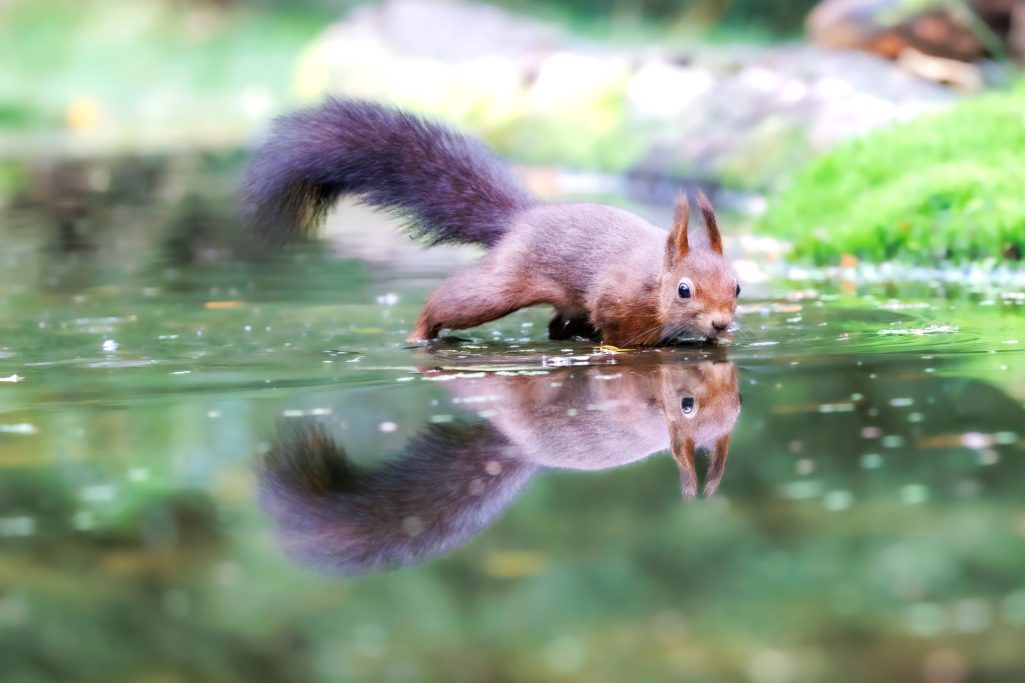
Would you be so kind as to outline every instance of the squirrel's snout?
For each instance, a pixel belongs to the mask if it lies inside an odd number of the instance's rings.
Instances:
[[[717,340],[728,336],[728,329],[732,321],[728,318],[715,318],[707,322],[709,326],[706,336],[709,340]]]

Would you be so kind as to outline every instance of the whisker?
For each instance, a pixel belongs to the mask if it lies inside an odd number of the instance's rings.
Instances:
[[[625,346],[629,346],[635,342],[638,339],[649,334],[657,329],[660,325],[656,324],[650,328],[636,335],[630,339],[626,343],[625,341]]]

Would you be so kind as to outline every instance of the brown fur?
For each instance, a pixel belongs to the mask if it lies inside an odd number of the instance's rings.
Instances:
[[[479,412],[484,421],[427,425],[407,442],[400,453],[370,467],[361,466],[318,422],[287,420],[258,468],[260,501],[275,523],[280,544],[294,559],[351,575],[428,560],[455,549],[483,530],[523,492],[534,475],[547,469],[602,470],[628,465],[670,448],[679,466],[681,491],[688,499],[698,492],[694,449],[708,449],[709,459],[703,492],[712,496],[722,477],[730,435],[740,412],[737,371],[733,363],[683,360],[659,354],[624,354],[615,365],[560,368],[548,374],[432,372],[453,395],[453,403]]]
[[[452,275],[431,295],[409,339],[419,341],[434,338],[442,328],[463,329],[495,320],[523,307],[548,303],[558,311],[550,329],[592,329],[607,343],[619,346],[652,346],[683,335],[718,339],[732,320],[736,306],[737,277],[722,251],[722,241],[712,207],[702,193],[697,199],[706,227],[706,242],[692,246],[689,231],[689,203],[683,194],[676,201],[673,228],[668,235],[639,217],[621,209],[597,204],[557,204],[536,206],[517,215],[501,239],[480,262]],[[684,277],[691,283],[692,298],[680,299],[676,290]]]
[[[651,363],[643,358],[628,358],[613,368],[591,367],[566,373],[538,376],[487,375],[479,378],[457,377],[446,382],[446,388],[462,400],[472,399],[475,408],[489,413],[488,421],[509,440],[519,459],[547,468],[586,470],[601,470],[626,465],[659,451],[670,450],[679,468],[682,495],[691,499],[698,493],[695,452],[702,449],[710,454],[703,492],[708,497],[717,490],[725,470],[730,434],[741,411],[737,367],[731,362]],[[693,401],[693,411],[685,415],[681,401],[688,397]]]
[[[673,230],[668,235],[630,212],[599,204],[542,204],[519,184],[498,157],[481,142],[439,124],[382,104],[346,98],[328,98],[323,104],[280,117],[248,166],[241,188],[243,218],[256,233],[277,241],[314,232],[337,200],[348,195],[401,219],[410,233],[434,243],[479,244],[489,251],[484,259],[446,279],[431,296],[408,339],[419,342],[436,337],[443,328],[464,329],[492,321],[524,307],[545,303],[557,309],[549,328],[552,338],[563,339],[578,334],[619,346],[653,345],[685,335],[715,339],[732,323],[737,290],[736,275],[722,253],[722,242],[712,207],[702,194],[697,198],[708,236],[702,244],[690,245],[688,201],[684,195],[677,200]],[[676,296],[682,279],[690,283],[692,297]]]

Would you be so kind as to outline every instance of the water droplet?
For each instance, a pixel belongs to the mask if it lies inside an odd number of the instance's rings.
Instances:
[[[748,666],[748,672],[750,679],[756,683],[784,683],[798,678],[797,662],[790,653],[780,650],[761,650],[754,655]]]
[[[910,484],[905,486],[901,489],[900,496],[902,501],[907,504],[920,504],[926,502],[929,497],[929,492],[928,488],[920,484]]]
[[[148,480],[150,476],[149,470],[145,468],[131,468],[128,473],[128,477],[130,481],[139,482]]]
[[[860,460],[861,466],[866,469],[876,469],[882,466],[884,462],[882,455],[875,453],[867,453],[862,456]]]
[[[94,516],[91,512],[84,510],[80,510],[73,515],[72,522],[73,526],[77,529],[83,531],[91,530],[95,525],[95,520]]]
[[[985,449],[978,452],[979,464],[985,466],[993,465],[998,463],[1000,458],[999,453],[992,449]]]
[[[21,624],[26,621],[29,611],[27,601],[16,594],[11,593],[0,596],[0,623],[11,625]]]
[[[1025,626],[1025,590],[1020,590],[1008,595],[1003,601],[1001,606],[1004,620],[1008,623],[1017,626]]]
[[[934,636],[942,633],[946,626],[946,618],[942,607],[933,603],[918,603],[909,607],[906,616],[908,629],[913,633],[920,636]]]
[[[796,481],[784,485],[783,490],[783,495],[787,498],[795,500],[803,500],[816,498],[821,495],[821,483],[817,481]]]
[[[95,484],[97,485],[85,486],[79,490],[79,496],[83,501],[94,503],[108,502],[114,499],[116,491],[115,487],[111,484]]]
[[[989,447],[993,444],[993,439],[990,435],[977,432],[967,432],[962,435],[961,440],[962,444],[968,448],[977,450]]]
[[[826,509],[832,511],[841,511],[850,508],[853,503],[853,496],[849,491],[843,490],[837,490],[830,492],[824,496],[823,504]]]
[[[0,536],[15,537],[22,537],[31,535],[35,529],[35,521],[32,517],[26,516],[18,516],[14,517],[0,518]]]
[[[18,434],[25,435],[33,435],[39,432],[38,428],[34,424],[28,423],[16,423],[12,424],[0,424],[0,433]]]
[[[953,619],[955,629],[965,633],[979,633],[987,629],[992,621],[990,605],[980,599],[963,599],[954,604]]]
[[[170,590],[165,593],[163,597],[163,604],[165,612],[170,615],[175,617],[182,618],[188,615],[191,606],[191,602],[188,595],[184,591],[178,590]]]

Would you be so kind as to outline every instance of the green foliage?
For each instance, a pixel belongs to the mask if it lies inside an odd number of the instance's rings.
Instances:
[[[592,23],[600,19],[656,24],[672,21],[694,19],[713,25],[720,25],[730,29],[758,27],[771,33],[793,34],[800,31],[807,13],[818,0],[782,0],[771,2],[760,0],[560,0],[554,3],[541,0],[493,0],[494,4],[503,5],[515,10],[528,10],[560,15],[573,22]]]
[[[733,0],[719,3],[725,6],[723,20],[725,24],[741,26],[757,24],[778,32],[799,32],[803,26],[804,19],[808,11],[817,4],[818,0],[789,0],[770,2],[762,0]]]
[[[913,120],[843,144],[806,166],[761,222],[761,230],[793,240],[797,256],[821,263],[835,263],[843,253],[874,261],[897,259],[927,264],[946,259],[961,260],[1017,258],[1025,246],[1025,167],[1020,163],[1025,150],[1025,88],[1009,93],[993,94],[960,104],[950,111]]]

